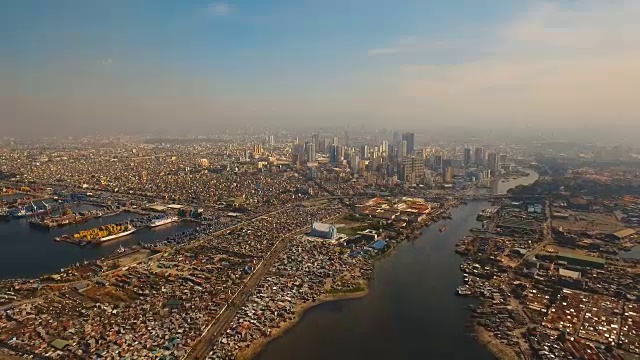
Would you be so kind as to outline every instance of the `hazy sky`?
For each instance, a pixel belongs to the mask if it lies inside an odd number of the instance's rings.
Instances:
[[[498,126],[534,125],[564,127],[579,123],[585,126],[639,124],[640,115],[640,0],[556,0],[552,1],[506,0],[280,0],[196,1],[76,0],[37,1],[15,0],[5,2],[0,13],[0,114],[2,133],[11,135],[84,132],[112,128],[122,131],[196,129],[209,130],[219,124],[360,124],[368,122],[389,126],[419,127],[441,122],[449,125]]]

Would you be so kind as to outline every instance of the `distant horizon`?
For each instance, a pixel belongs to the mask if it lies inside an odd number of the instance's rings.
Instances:
[[[99,2],[64,0],[55,3],[24,0],[8,4],[0,15],[0,27],[5,45],[0,50],[0,117],[3,123],[3,135],[27,138],[86,134],[211,132],[230,126],[304,127],[320,124],[427,129],[446,125],[470,130],[485,129],[543,132],[570,129],[593,131],[594,142],[608,127],[615,127],[613,136],[639,136],[640,104],[636,99],[640,58],[640,2],[628,0],[493,1],[480,5],[470,0],[406,2],[350,0],[300,3],[295,1],[261,2],[256,0]]]
[[[364,123],[346,126],[332,125],[315,126],[309,125],[305,126],[301,125],[285,127],[252,125],[223,126],[216,130],[187,129],[171,131],[127,131],[101,131],[70,133],[64,135],[58,134],[17,136],[3,135],[0,140],[14,139],[20,141],[63,140],[68,138],[111,137],[130,137],[140,139],[193,139],[197,138],[212,139],[227,136],[236,136],[240,134],[250,134],[254,136],[278,135],[283,133],[310,134],[314,133],[325,134],[332,134],[341,138],[344,131],[348,131],[351,136],[357,136],[361,134],[363,125],[367,134],[373,134],[377,132],[383,135],[385,131],[398,132],[414,132],[420,140],[435,142],[439,140],[465,142],[502,142],[506,143],[529,142],[572,142],[605,146],[612,146],[619,145],[636,149],[640,149],[637,143],[635,132],[640,130],[640,124],[636,125],[610,127],[610,126],[594,126],[587,128],[548,128],[544,129],[522,126],[518,127],[494,128],[472,127],[460,125],[448,125],[444,124],[433,126],[411,128],[401,127],[395,128],[383,126],[368,126]]]

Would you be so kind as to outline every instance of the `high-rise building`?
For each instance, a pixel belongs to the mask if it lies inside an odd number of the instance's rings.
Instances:
[[[402,134],[402,141],[406,141],[407,146],[406,147],[407,154],[412,155],[413,155],[415,148],[415,133],[409,132]]]
[[[389,154],[389,145],[388,141],[385,140],[381,142],[381,148],[380,150],[383,156],[388,156]]]
[[[393,144],[397,144],[401,139],[400,133],[398,131],[394,131],[393,134]]]
[[[304,144],[302,144],[294,143],[292,149],[292,164],[297,166],[303,163],[305,158],[305,148]]]
[[[402,140],[399,144],[398,151],[398,158],[402,158],[408,156],[408,149],[407,142],[406,140]]]
[[[434,168],[437,169],[442,169],[443,165],[443,156],[440,154],[434,156]]]
[[[369,147],[366,145],[362,145],[360,148],[360,158],[363,159],[368,159],[369,157]]]
[[[314,143],[312,142],[308,142],[306,143],[305,144],[305,150],[306,160],[307,162],[311,162],[315,161],[316,157],[316,148]]]
[[[358,170],[358,168],[360,160],[360,156],[357,154],[353,154],[350,158],[349,162],[350,168],[353,173],[356,173]]]
[[[334,164],[338,163],[339,153],[338,145],[330,145],[328,148],[329,155],[329,159],[332,164]]]
[[[341,163],[345,158],[345,149],[343,146],[337,145],[330,145],[329,148],[329,154],[330,162],[334,164]]]
[[[404,157],[401,161],[398,172],[400,180],[405,182],[416,183],[418,179],[422,178],[425,173],[424,162],[422,159],[414,157]]]
[[[468,167],[471,163],[471,152],[472,152],[471,148],[465,148],[463,151],[463,166]]]
[[[334,137],[333,140],[332,145],[338,145],[339,142],[337,137]]]
[[[316,151],[319,147],[320,143],[320,138],[319,134],[315,133],[317,134],[313,134],[311,138],[311,141],[315,146]]]
[[[262,154],[263,151],[262,146],[261,144],[254,144],[254,155],[258,156]]]
[[[453,168],[451,167],[445,167],[443,171],[443,182],[448,183],[454,182],[453,181]]]
[[[497,175],[500,169],[500,158],[499,154],[498,154],[494,152],[488,154],[488,167],[491,172],[491,175],[495,176],[496,175]]]
[[[475,151],[474,161],[477,166],[483,166],[485,162],[484,157],[484,149],[481,147],[477,147],[476,146]]]
[[[328,139],[326,138],[322,138],[319,143],[319,146],[317,147],[317,151],[321,153],[325,153],[325,155],[328,151]]]
[[[269,135],[269,145],[274,145],[275,143],[275,139],[274,135]]]

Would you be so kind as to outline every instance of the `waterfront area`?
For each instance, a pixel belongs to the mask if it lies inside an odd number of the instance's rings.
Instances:
[[[256,358],[260,360],[282,359],[286,357],[316,359],[340,358],[361,359],[400,358],[404,359],[421,358],[444,358],[456,360],[470,359],[489,360],[495,358],[473,337],[473,329],[468,326],[469,306],[474,300],[455,296],[455,288],[463,283],[458,273],[461,259],[453,253],[456,240],[477,224],[475,216],[487,203],[475,202],[460,207],[452,211],[452,220],[441,220],[422,230],[418,238],[404,242],[396,247],[391,254],[376,261],[366,296],[356,300],[345,300],[318,305],[305,313],[299,324],[268,345]],[[447,223],[448,229],[444,234],[437,230],[442,223]]]
[[[17,278],[31,278],[54,273],[71,265],[89,260],[94,260],[110,255],[121,246],[126,247],[163,240],[168,236],[193,228],[195,224],[186,222],[156,229],[145,231],[141,231],[131,236],[97,246],[81,247],[69,244],[55,242],[54,238],[77,231],[115,222],[126,221],[135,218],[137,214],[127,213],[123,213],[113,216],[93,219],[81,224],[72,225],[62,228],[56,228],[49,230],[43,230],[31,227],[26,219],[14,220],[7,222],[0,222],[0,245],[3,249],[0,253],[0,279]]]
[[[230,145],[173,146],[161,145],[136,146],[125,152],[102,149],[109,162],[146,169],[135,177],[117,177],[107,168],[79,161],[79,170],[97,172],[100,177],[62,177],[50,162],[46,171],[34,166],[28,175],[4,176],[3,192],[14,194],[5,203],[11,214],[0,226],[7,234],[7,267],[0,283],[0,344],[10,354],[54,359],[104,357],[121,358],[232,359],[300,357],[311,347],[318,358],[341,357],[350,343],[349,357],[366,359],[379,354],[401,354],[405,357],[492,358],[526,358],[536,354],[531,338],[521,335],[533,323],[524,310],[514,309],[512,282],[524,275],[512,269],[529,271],[528,262],[516,255],[544,251],[552,262],[554,247],[546,237],[577,236],[568,224],[552,227],[549,214],[584,225],[592,218],[537,194],[521,200],[507,189],[523,191],[540,177],[534,169],[498,161],[494,178],[481,159],[452,171],[416,157],[382,158],[376,146],[365,163],[335,159],[336,153],[303,156],[299,146],[270,146],[269,153],[250,142],[255,151],[237,160],[238,153],[229,156]],[[87,221],[52,227],[34,226],[32,219],[58,221],[57,214],[76,214],[100,210]],[[636,216],[628,198],[625,203],[607,201],[599,210],[613,213],[631,226]],[[633,236],[613,245],[606,242],[607,235],[593,235],[590,241],[611,252],[631,247]],[[55,212],[35,202],[36,198],[65,204],[66,210]],[[15,215],[31,204],[32,210],[47,213],[28,218]],[[384,160],[398,171],[393,175],[375,163]],[[190,189],[173,189],[174,181],[190,184]],[[619,339],[634,339],[631,326]],[[510,268],[496,267],[489,253]],[[203,153],[225,166],[208,164]],[[42,264],[13,260],[26,258],[38,259]],[[622,301],[618,311],[634,312]],[[346,321],[357,331],[344,334]],[[320,336],[318,328],[339,336]],[[610,226],[611,233],[621,231],[618,225]],[[169,147],[176,156],[163,156]],[[418,338],[429,337],[428,347]],[[67,155],[84,156],[82,150]],[[626,229],[619,236],[633,235]]]

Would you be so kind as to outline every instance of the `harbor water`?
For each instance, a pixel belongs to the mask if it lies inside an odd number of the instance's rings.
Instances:
[[[63,242],[54,242],[54,237],[70,234],[112,223],[120,222],[141,216],[133,213],[120,213],[115,215],[92,219],[84,223],[50,229],[50,230],[31,227],[26,219],[13,219],[9,221],[0,221],[0,279],[13,278],[31,278],[54,273],[67,266],[86,260],[94,260],[113,254],[120,246],[127,247],[141,243],[148,243],[164,239],[168,236],[193,227],[194,223],[180,223],[167,225],[151,229],[142,228],[130,235],[98,245],[88,245],[83,247]],[[95,209],[93,206],[83,205],[72,209],[76,211],[83,211]]]

